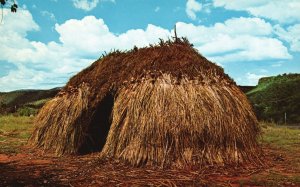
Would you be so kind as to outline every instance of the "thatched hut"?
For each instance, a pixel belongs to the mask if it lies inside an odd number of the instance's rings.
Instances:
[[[235,82],[217,65],[209,61],[198,53],[187,40],[183,39],[174,41],[161,42],[157,45],[125,52],[116,51],[102,57],[87,68],[70,79],[68,83],[56,97],[47,103],[40,111],[35,120],[36,128],[30,140],[31,145],[60,155],[81,154],[98,151],[102,158],[110,158],[136,165],[142,165],[146,164],[160,166],[196,164],[210,164],[215,165],[231,163],[254,162],[258,160],[258,147],[257,138],[259,131],[257,120],[246,97],[237,86]]]

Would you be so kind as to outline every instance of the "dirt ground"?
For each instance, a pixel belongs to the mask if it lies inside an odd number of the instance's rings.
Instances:
[[[31,153],[23,147],[22,153],[14,154],[0,154],[0,186],[300,186],[300,170],[299,163],[300,153],[289,154],[281,150],[269,147],[264,145],[265,160],[268,165],[260,168],[232,167],[213,168],[209,167],[201,169],[193,168],[179,169],[170,169],[150,168],[146,167],[140,168],[133,168],[127,165],[122,164],[110,161],[101,161],[97,158],[97,154],[93,154],[82,156],[64,157],[42,156],[37,153]]]

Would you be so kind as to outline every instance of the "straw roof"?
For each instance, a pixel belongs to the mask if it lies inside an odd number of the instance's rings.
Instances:
[[[183,166],[191,164],[206,165],[206,164],[219,165],[245,162],[258,163],[260,150],[257,141],[259,130],[256,118],[246,97],[233,80],[218,66],[199,54],[186,39],[173,41],[161,42],[157,45],[125,52],[115,51],[102,57],[87,68],[72,78],[58,95],[41,109],[35,120],[36,128],[30,140],[30,144],[43,150],[53,152],[59,155],[80,154],[98,150],[101,158],[110,158],[124,161],[136,166],[148,164],[158,166]]]

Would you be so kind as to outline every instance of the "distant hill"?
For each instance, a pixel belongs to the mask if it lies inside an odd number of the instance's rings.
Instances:
[[[256,86],[237,86],[245,93],[246,93],[254,89]]]
[[[286,122],[292,124],[300,124],[300,74],[284,74],[281,75],[270,77],[261,78],[255,88],[247,92],[246,96],[247,95],[252,104],[258,118],[261,120],[273,121],[279,123],[285,123],[285,115],[286,117]]]
[[[29,116],[31,113],[35,113],[37,109],[41,107],[45,102],[52,98],[59,92],[61,88],[53,88],[55,89],[45,90],[21,90],[9,92],[0,92],[0,114],[12,113],[19,112],[17,111],[22,112],[23,109],[23,113],[27,112]]]

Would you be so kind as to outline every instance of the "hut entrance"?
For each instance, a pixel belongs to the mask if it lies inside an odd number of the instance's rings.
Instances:
[[[111,118],[114,100],[114,98],[112,94],[107,94],[109,95],[105,96],[98,106],[92,118],[92,120],[89,126],[87,131],[85,140],[79,150],[79,154],[86,154],[94,152],[100,152],[105,144],[106,143],[106,139],[112,122]]]

